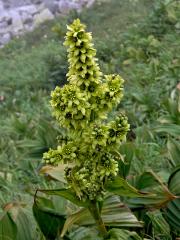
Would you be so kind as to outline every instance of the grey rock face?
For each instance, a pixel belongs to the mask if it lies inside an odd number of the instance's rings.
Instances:
[[[4,11],[4,6],[2,2],[0,0],[0,13]]]
[[[77,10],[81,8],[81,5],[77,2],[65,0],[60,0],[58,6],[59,4],[59,12],[63,13],[67,13],[70,11],[68,10],[75,9]]]
[[[12,18],[12,31],[14,35],[16,35],[21,32],[22,32],[23,28],[23,24],[22,19],[20,15],[18,10],[10,10],[10,11],[9,13]]]
[[[1,45],[5,45],[6,44],[10,41],[11,37],[10,33],[6,33],[1,37],[0,41]]]
[[[1,0],[3,3],[5,8],[14,8],[25,5],[31,4],[31,0]]]
[[[52,20],[56,15],[61,14],[67,14],[71,9],[75,9],[79,12],[84,6],[88,7],[93,4],[94,0],[0,0],[0,47],[6,44],[11,38],[11,37],[20,35],[27,31],[32,31],[36,27],[42,23],[47,20]]]
[[[44,0],[44,3],[47,8],[54,14],[57,10],[58,6],[58,1],[46,0]]]
[[[45,9],[43,10],[38,14],[36,15],[34,20],[35,26],[35,27],[48,20],[50,20],[54,19],[54,15],[51,13],[49,9]]]
[[[18,8],[20,13],[23,12],[25,12],[31,14],[32,16],[38,13],[38,9],[37,9],[36,5],[28,5],[26,6],[22,6]]]
[[[23,11],[20,13],[21,19],[23,24],[28,24],[33,22],[33,16],[29,13],[25,11]]]

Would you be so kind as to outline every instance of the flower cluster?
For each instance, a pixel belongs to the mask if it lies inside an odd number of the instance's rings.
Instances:
[[[75,191],[78,197],[83,200],[86,200],[87,198],[91,200],[96,199],[100,200],[102,199],[105,192],[104,185],[106,181],[107,180],[117,175],[118,171],[118,163],[111,154],[107,153],[105,153],[98,156],[97,154],[93,156],[93,153],[91,157],[79,165],[74,166],[76,167],[71,168],[67,168],[65,173],[69,186],[71,186]]]
[[[68,54],[69,70],[67,74],[68,84],[61,88],[58,85],[51,94],[51,104],[54,115],[62,127],[66,128],[67,136],[67,141],[61,143],[56,150],[49,149],[49,152],[45,153],[43,159],[45,163],[56,165],[60,163],[74,162],[74,167],[66,169],[65,174],[67,182],[70,188],[74,190],[77,196],[81,199],[99,199],[103,197],[104,191],[104,184],[118,173],[118,159],[116,155],[118,150],[119,144],[126,139],[126,135],[129,129],[129,125],[126,116],[119,114],[114,121],[107,121],[107,115],[112,109],[118,105],[123,95],[123,84],[124,80],[118,75],[113,74],[103,76],[100,70],[96,56],[96,51],[92,42],[92,38],[91,33],[85,31],[85,27],[78,18],[68,27],[68,31],[65,38],[65,44],[68,48]]]
[[[49,151],[44,153],[43,155],[43,159],[46,164],[58,165],[59,163],[63,163],[72,162],[76,160],[76,156],[77,148],[74,144],[74,142],[67,142],[69,143],[62,145],[64,146],[57,146],[59,147],[55,150],[50,149]]]

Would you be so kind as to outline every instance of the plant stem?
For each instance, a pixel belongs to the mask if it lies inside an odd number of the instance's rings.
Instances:
[[[106,239],[108,235],[108,233],[105,226],[100,214],[99,208],[97,204],[97,201],[93,200],[90,205],[89,210],[95,221],[100,232],[100,233],[104,239]]]

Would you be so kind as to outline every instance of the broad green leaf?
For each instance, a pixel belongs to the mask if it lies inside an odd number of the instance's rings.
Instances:
[[[171,191],[178,196],[180,196],[180,166],[176,168],[171,175],[168,182],[168,186]]]
[[[51,201],[51,200],[40,197],[36,197],[33,206],[33,213],[36,220],[42,232],[47,239],[55,240],[56,238],[59,234],[61,230],[64,225],[65,219],[64,215],[59,214],[61,213],[56,212],[54,208],[53,209],[53,204]]]
[[[168,203],[167,208],[163,209],[166,218],[171,227],[178,231],[180,231],[180,167],[179,167],[174,170],[174,171],[171,175],[169,179],[168,185],[170,190],[176,195],[179,197],[179,198],[172,201]]]
[[[180,165],[180,144],[178,142],[171,138],[169,138],[167,143],[167,147],[168,151],[169,154],[174,167],[177,167],[175,166]]]
[[[167,144],[168,152],[169,154],[174,167],[175,167],[180,164],[180,144],[175,140],[171,138],[169,138]]]
[[[16,223],[17,229],[17,239],[29,240],[33,239],[33,230],[32,221],[31,223],[30,219],[27,214],[26,214],[21,206],[15,206],[9,211],[12,215],[12,217],[15,223]],[[32,227],[27,227],[27,226],[31,226]]]
[[[54,195],[64,197],[66,199],[79,206],[87,207],[89,206],[89,202],[87,201],[81,201],[81,200],[77,198],[76,194],[70,189],[59,189],[51,190],[47,190],[39,189],[41,190],[37,190],[44,193],[48,195]]]
[[[32,230],[33,232],[33,227],[31,222],[30,221],[28,217],[22,209],[20,209],[19,212],[18,217],[16,223],[18,228],[18,232],[17,239],[29,240],[33,239],[33,234]],[[27,226],[31,226],[32,227],[27,227]]]
[[[93,227],[79,227],[74,231],[72,231],[69,235],[70,239],[75,240],[103,240],[103,239],[99,234],[97,229]]]
[[[166,239],[170,239],[172,240],[170,234],[170,229],[169,225],[164,218],[162,212],[159,210],[155,210],[157,211],[150,211],[145,214],[150,218],[153,229],[154,235],[158,238]]]
[[[177,199],[173,200],[174,201],[168,203],[167,208],[163,209],[164,215],[167,221],[171,227],[177,231],[180,231],[180,199]]]
[[[161,178],[163,183],[167,183],[170,176],[170,174],[169,169],[163,169],[159,171],[158,170],[157,174],[160,178],[160,180]]]
[[[124,163],[123,161],[120,161],[118,162],[120,175],[124,177],[125,179],[129,173],[131,164],[134,154],[134,145],[131,143],[124,143],[124,144],[120,146],[120,152],[124,159]]]
[[[5,211],[5,213],[4,211],[0,217],[0,240],[18,240],[17,237],[17,227],[9,213]]]
[[[133,197],[144,196],[148,195],[148,193],[142,192],[138,190],[134,187],[130,185],[127,181],[119,176],[118,176],[111,181],[109,181],[106,185],[106,190],[113,193],[118,195],[120,196]]]
[[[180,126],[175,124],[163,124],[159,125],[153,128],[154,131],[158,133],[163,132],[164,132],[171,135],[178,137],[180,136]]]
[[[142,240],[142,239],[137,233],[132,231],[133,232],[127,231],[129,230],[119,229],[114,229],[116,228],[112,229],[107,233],[109,233],[109,237],[108,240]]]
[[[128,205],[132,208],[136,208],[146,206],[146,208],[161,208],[167,205],[168,203],[176,198],[176,196],[170,192],[166,185],[164,185],[161,179],[152,171],[147,171],[140,175],[136,180],[136,187],[141,190],[144,191],[150,191],[154,194],[150,195],[145,196],[147,197],[138,197],[130,199],[127,199]]]
[[[132,213],[129,208],[124,205],[124,204],[120,202],[119,197],[115,196],[110,196],[105,199],[102,209],[101,214],[101,215],[105,225],[107,226],[120,227],[142,227],[142,223],[137,220],[137,219]],[[77,212],[69,216],[66,221],[61,235],[63,236],[69,228],[70,229],[75,223],[75,225],[86,226],[94,225],[96,223],[95,222],[88,209],[82,208],[84,209],[81,209]]]

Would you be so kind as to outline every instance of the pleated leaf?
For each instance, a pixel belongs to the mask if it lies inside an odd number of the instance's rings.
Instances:
[[[159,210],[155,210],[157,211],[150,211],[146,213],[149,218],[150,218],[153,229],[154,234],[157,238],[161,239],[159,238],[166,239],[171,239],[170,233],[170,229],[169,225],[164,218],[162,212]]]
[[[173,136],[178,137],[180,136],[180,126],[175,124],[170,124],[166,123],[168,124],[164,124],[158,125],[156,128],[155,126],[153,130],[158,133],[163,132],[169,134]]]
[[[55,210],[52,202],[51,201],[51,200],[40,197],[36,197],[33,207],[33,213],[36,220],[38,224],[40,229],[45,237],[49,240],[55,240],[56,238],[59,234],[64,224],[65,220],[65,216],[63,215],[62,215]]]
[[[167,144],[168,152],[169,154],[174,167],[178,166],[179,164],[180,166],[180,144],[178,142],[171,138],[169,138]]]
[[[124,205],[124,204],[120,202],[119,198],[116,196],[110,196],[108,197],[107,197],[104,203],[102,208],[101,215],[105,225],[107,226],[122,227],[142,227],[142,223],[137,220],[137,219],[132,213],[129,208]],[[71,225],[90,226],[95,224],[94,218],[91,215],[88,209],[83,208],[77,212],[69,216],[66,221],[61,235],[62,236],[64,236],[65,232],[73,226]]]
[[[179,167],[174,170],[174,171],[171,175],[168,182],[169,188],[173,193],[179,197],[179,198],[172,201],[166,206],[168,207],[164,209],[165,216],[167,220],[171,227],[172,227],[176,230],[180,232],[180,167]]]
[[[17,227],[12,218],[8,212],[3,212],[1,216],[0,217],[0,240],[11,240],[9,239],[17,240]]]
[[[58,196],[63,197],[68,200],[77,205],[77,206],[88,207],[89,205],[89,201],[81,201],[71,189],[59,189],[51,190],[47,190],[39,189],[41,190],[37,190],[44,193],[48,195],[54,195]]]
[[[134,187],[130,185],[127,181],[119,176],[114,179],[115,180],[109,181],[106,185],[106,190],[120,196],[133,197],[145,196],[149,194],[138,190]]]
[[[76,230],[72,231],[69,235],[70,239],[75,240],[103,240],[103,239],[100,235],[99,237],[99,233],[97,229],[93,227],[78,227]]]
[[[131,208],[137,208],[141,207],[152,208],[161,208],[165,206],[171,201],[175,199],[176,197],[167,187],[157,175],[152,171],[147,171],[142,174],[137,178],[136,183],[136,187],[141,190],[144,191],[150,191],[154,194],[150,195],[145,196],[147,197],[140,197],[129,199],[127,200],[128,204]]]
[[[25,205],[22,203],[16,202],[12,202],[14,203],[9,203],[4,206],[4,209],[11,217],[16,226],[17,230],[17,240],[19,239],[28,240],[32,240],[34,231],[33,225],[28,213],[25,210]],[[27,226],[31,226],[32,227],[27,227]]]
[[[109,232],[109,236],[108,240],[142,240],[142,239],[137,233],[133,231],[131,232],[127,230],[121,229],[111,229]]]

